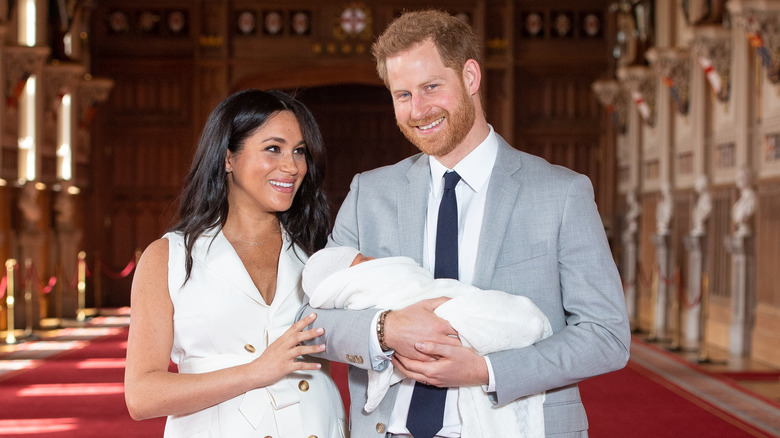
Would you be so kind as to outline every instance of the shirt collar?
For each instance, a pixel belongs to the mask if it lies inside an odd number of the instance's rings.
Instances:
[[[443,174],[449,170],[455,170],[461,177],[462,181],[466,183],[474,192],[479,192],[489,179],[494,165],[498,147],[497,137],[491,125],[489,125],[490,130],[485,139],[471,152],[459,162],[455,166],[453,169],[448,169],[432,156],[429,156],[429,162],[431,173],[431,185],[432,193],[440,195],[443,189]]]

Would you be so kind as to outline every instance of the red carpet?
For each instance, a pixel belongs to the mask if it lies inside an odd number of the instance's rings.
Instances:
[[[706,437],[710,438],[769,437],[774,436],[765,433],[671,384],[630,361],[628,366],[622,370],[582,382],[580,386],[583,400],[589,417],[590,429],[589,435],[593,438],[630,437],[634,438],[651,437]]]
[[[127,331],[125,327],[118,333],[93,340],[86,347],[55,354],[35,368],[0,377],[0,437],[161,437],[164,426],[164,418],[135,422],[129,417],[124,403],[122,382]],[[623,370],[583,382],[581,389],[590,422],[590,436],[597,438],[629,437],[764,437],[771,436],[671,384],[633,362]],[[333,368],[334,378],[346,397],[346,367],[336,363]]]
[[[164,426],[165,418],[136,422],[131,419],[124,404],[123,383],[127,329],[122,329],[120,333],[92,340],[85,348],[63,352],[50,357],[41,365],[33,369],[17,373],[0,381],[0,437],[33,437],[40,438],[59,437],[101,437],[161,437]]]

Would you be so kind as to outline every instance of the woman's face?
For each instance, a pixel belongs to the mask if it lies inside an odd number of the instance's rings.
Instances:
[[[291,206],[295,195],[307,172],[306,153],[306,146],[299,123],[291,111],[281,111],[267,120],[265,124],[247,138],[241,150],[236,153],[228,152],[226,158],[226,167],[228,171],[229,199],[230,208],[253,210],[257,212],[273,214],[288,210]]]

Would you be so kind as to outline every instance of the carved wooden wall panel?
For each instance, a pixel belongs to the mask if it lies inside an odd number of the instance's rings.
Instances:
[[[690,229],[690,209],[691,201],[690,197],[686,192],[680,195],[675,197],[673,210],[674,212],[671,228],[671,240],[670,247],[671,267],[668,281],[670,284],[670,300],[680,300],[681,294],[684,290],[687,284],[688,262],[688,253],[685,247],[684,236],[687,235]]]
[[[709,292],[711,296],[726,299],[731,296],[730,288],[731,282],[731,262],[730,257],[724,245],[724,236],[731,233],[730,209],[732,204],[732,190],[728,188],[715,188],[712,192],[713,207],[709,221],[710,230],[708,253],[708,257],[710,261],[709,272]]]
[[[94,126],[89,205],[90,211],[88,245],[104,254],[105,267],[117,271],[125,266],[131,252],[157,238],[167,223],[207,115],[229,93],[249,87],[303,90],[302,99],[310,106],[322,128],[330,160],[326,188],[335,208],[341,203],[354,172],[392,163],[418,151],[403,138],[395,124],[388,94],[376,76],[368,49],[375,38],[401,10],[420,8],[420,3],[409,0],[335,4],[309,1],[259,3],[251,0],[151,1],[106,0],[97,3],[92,16],[91,50],[93,74],[112,78],[117,83]],[[513,145],[590,176],[602,216],[609,218],[613,212],[614,162],[603,141],[604,115],[589,87],[607,71],[606,2],[595,0],[522,2],[457,0],[430,3],[469,19],[489,53],[483,67],[485,109],[497,132],[512,140]],[[346,35],[338,18],[348,7],[370,12],[367,32]],[[544,39],[527,38],[516,20],[531,9],[544,10]],[[299,33],[294,27],[294,14],[302,11],[310,21],[310,27]],[[590,13],[601,20],[601,29],[589,36],[584,25]],[[178,14],[184,20],[179,31],[171,28],[170,18]],[[254,29],[239,20],[244,12],[254,17]],[[569,28],[561,35],[555,24],[570,19]],[[116,282],[117,290],[129,289],[126,281]],[[265,17],[278,12],[269,28]]]
[[[653,283],[658,269],[657,264],[656,248],[653,242],[653,234],[655,230],[655,211],[660,198],[659,193],[650,193],[641,196],[640,202],[641,206],[640,222],[641,224],[639,236],[639,264],[637,274],[638,307],[639,311],[639,325],[641,330],[648,331],[653,327],[654,308],[653,300]]]
[[[757,303],[773,306],[776,308],[780,307],[780,270],[778,266],[778,260],[780,260],[780,182],[775,181],[759,186],[759,208],[756,214],[756,234],[762,237],[756,241],[757,279]]]
[[[613,172],[611,168],[615,163],[604,163],[611,166],[605,169],[602,165],[604,155],[601,138],[602,119],[598,104],[589,86],[597,77],[589,76],[579,77],[560,74],[541,73],[520,69],[517,74],[515,109],[515,146],[525,151],[542,157],[555,164],[562,165],[588,176],[596,188],[596,202],[601,206],[602,214],[611,214],[611,206],[607,206],[601,198],[598,188],[606,173]]]
[[[302,91],[298,96],[311,110],[320,125],[322,131],[328,158],[328,166],[325,187],[331,203],[333,219],[347,193],[353,176],[357,173],[385,165],[392,164],[419,151],[405,139],[395,124],[390,96],[389,92],[382,86],[351,85],[312,88]],[[345,123],[345,117],[349,118],[349,123]]]

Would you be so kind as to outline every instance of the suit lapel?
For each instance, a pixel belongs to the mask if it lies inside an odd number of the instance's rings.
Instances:
[[[220,231],[212,241],[212,234],[205,235],[197,240],[193,248],[193,258],[203,264],[216,275],[242,292],[253,300],[264,306],[267,306],[242,263],[234,249],[229,242]]]
[[[480,242],[477,255],[477,262],[474,280],[474,285],[481,288],[489,288],[500,248],[521,186],[520,182],[515,173],[520,171],[521,161],[511,154],[514,150],[498,135],[499,147],[489,184],[480,238]]]
[[[399,228],[400,254],[411,257],[419,264],[423,264],[423,251],[424,235],[427,201],[430,183],[430,170],[427,155],[421,154],[407,173],[408,184],[397,192],[397,211]]]

